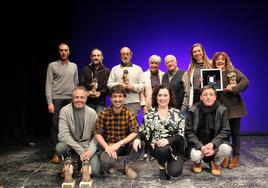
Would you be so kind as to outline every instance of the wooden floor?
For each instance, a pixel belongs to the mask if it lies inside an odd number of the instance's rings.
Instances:
[[[192,163],[189,161],[185,161],[183,173],[179,178],[173,178],[168,181],[160,181],[158,178],[158,166],[156,160],[148,161],[139,161],[135,164],[135,168],[138,169],[139,177],[135,180],[130,180],[120,171],[116,174],[112,176],[111,175],[93,180],[93,187],[100,188],[113,188],[124,187],[129,188],[133,187],[156,188],[180,187],[185,188],[210,188],[214,187],[221,188],[243,187],[256,188],[268,187],[268,135],[264,135],[260,136],[242,136],[241,159],[241,167],[232,170],[228,169],[222,169],[222,174],[220,177],[216,177],[211,174],[208,165],[201,174],[194,174],[191,170]],[[0,188],[4,187],[5,188],[54,188],[61,187],[63,179],[59,177],[59,172],[62,166],[51,164],[47,156],[47,141],[42,141],[33,146],[17,147],[8,148],[6,147],[0,147]],[[75,177],[76,183],[75,187],[78,187],[81,177],[79,174]]]

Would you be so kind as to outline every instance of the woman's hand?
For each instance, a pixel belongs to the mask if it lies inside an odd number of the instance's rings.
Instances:
[[[139,139],[135,139],[133,143],[133,149],[137,152],[139,151],[137,150],[141,148],[141,140]]]
[[[156,142],[157,147],[158,146],[159,147],[163,147],[169,144],[169,141],[166,139],[164,138],[159,140]]]

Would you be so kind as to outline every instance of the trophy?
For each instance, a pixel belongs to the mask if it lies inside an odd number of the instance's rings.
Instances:
[[[64,161],[64,170],[63,168],[64,176],[64,182],[62,184],[62,188],[73,188],[75,185],[75,181],[72,177],[73,171],[72,159],[70,157],[66,157],[66,159]]]
[[[91,173],[91,167],[89,163],[89,160],[84,160],[82,163],[81,174],[82,172],[82,179],[79,185],[80,188],[90,188],[92,185],[92,180],[90,175]]]
[[[98,82],[96,78],[95,77],[92,81],[91,85],[90,83],[91,90],[89,92],[89,96],[94,97],[96,97],[97,94],[96,94],[98,86]]]
[[[129,83],[128,72],[128,70],[124,70],[122,78],[123,79],[123,83],[126,85],[130,84]]]
[[[233,89],[231,88],[237,86],[236,77],[236,73],[234,72],[230,72],[227,74],[228,80],[228,86],[227,84],[226,88],[231,89]]]

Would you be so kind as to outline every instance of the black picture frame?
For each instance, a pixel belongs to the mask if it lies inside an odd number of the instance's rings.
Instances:
[[[222,91],[223,89],[222,74],[222,70],[220,69],[201,69],[201,77],[203,80],[203,82],[201,82],[201,88],[203,88],[203,86],[209,85],[213,85],[216,89],[218,91]]]

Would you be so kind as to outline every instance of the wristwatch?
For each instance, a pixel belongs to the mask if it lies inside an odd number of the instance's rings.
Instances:
[[[121,146],[125,145],[124,144],[122,140],[119,141],[120,145]]]

